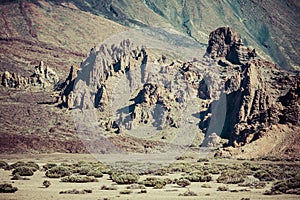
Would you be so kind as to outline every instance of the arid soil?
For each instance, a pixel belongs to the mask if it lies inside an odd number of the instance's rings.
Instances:
[[[124,191],[133,184],[117,184],[110,179],[108,174],[104,174],[103,178],[97,178],[98,182],[82,183],[73,183],[61,182],[61,178],[49,178],[45,176],[45,170],[41,167],[47,163],[68,164],[83,162],[98,162],[89,154],[42,154],[38,155],[30,154],[25,155],[21,154],[10,155],[4,154],[0,154],[0,159],[12,164],[18,161],[34,161],[42,168],[35,172],[33,176],[28,176],[29,180],[10,180],[12,177],[12,171],[0,169],[1,183],[10,183],[19,189],[14,193],[1,193],[0,200],[15,199],[33,200],[42,199],[98,199],[150,199],[212,199],[252,199],[299,199],[298,195],[287,194],[273,195],[264,195],[263,193],[271,188],[273,181],[261,181],[266,183],[266,186],[260,189],[239,186],[236,184],[228,184],[218,183],[217,180],[220,175],[218,171],[212,175],[212,181],[206,182],[193,182],[184,188],[174,183],[168,184],[161,189],[154,189],[151,187],[145,187],[146,193],[140,193],[142,189],[128,189],[133,192],[130,194],[120,194],[121,191]],[[218,160],[212,159],[206,162],[200,163],[193,159],[180,160],[170,165],[181,167],[180,163],[187,163],[194,164],[198,166],[208,166],[216,164],[227,166],[236,165],[241,165],[244,163],[249,163],[254,166],[260,164],[279,164],[282,162],[260,161],[223,160],[225,159]],[[139,181],[145,180],[146,178],[155,177],[162,179],[168,178],[171,179],[178,179],[187,172],[172,172],[161,176],[150,174],[144,175],[140,175]],[[92,193],[80,194],[59,194],[60,192],[74,189],[80,191],[87,189],[92,190]],[[193,191],[198,196],[178,196],[184,193],[187,191]],[[100,190],[103,185],[110,187],[115,187],[115,190]],[[229,191],[218,191],[218,186],[227,186]],[[51,185],[47,188],[42,185],[44,180],[49,180]],[[300,165],[292,162],[285,164],[290,165]],[[253,177],[251,180],[256,178],[251,175],[247,177]],[[209,185],[206,188],[202,185]],[[130,165],[135,166],[135,164]]]

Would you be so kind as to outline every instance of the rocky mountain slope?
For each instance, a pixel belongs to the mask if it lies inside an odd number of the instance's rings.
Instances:
[[[43,60],[45,65],[57,71],[60,78],[64,77],[67,73],[71,65],[78,66],[82,60],[86,57],[86,53],[96,44],[107,38],[111,34],[126,30],[122,25],[95,15],[81,11],[71,4],[61,4],[57,5],[53,3],[44,1],[0,1],[0,10],[1,14],[0,23],[1,28],[0,33],[0,71],[4,72],[5,70],[27,76],[32,75],[32,67],[39,64]]]
[[[213,1],[207,0],[197,1],[167,0],[143,0],[135,1],[131,0],[123,1],[119,0],[109,1],[93,1],[87,0],[83,1],[69,0],[80,9],[85,11],[104,16],[127,26],[151,26],[176,30],[184,33],[188,35],[201,43],[206,44],[208,34],[217,27],[226,26],[230,26],[240,33],[246,43],[260,50],[262,56],[269,57],[283,68],[290,69],[299,69],[299,59],[297,58],[299,53],[299,33],[300,7],[298,1],[294,0],[282,1],[278,0],[274,1],[270,0],[266,1],[254,0],[249,1],[233,0],[222,0]],[[57,0],[54,2],[67,2],[63,0]]]
[[[300,111],[299,106],[299,75],[281,69],[275,64],[260,58],[256,50],[246,47],[242,40],[232,28],[223,27],[216,30],[210,34],[208,45],[204,58],[200,57],[193,61],[183,62],[170,58],[171,62],[165,62],[167,57],[158,57],[149,50],[144,48],[134,47],[133,43],[129,40],[122,41],[118,46],[111,46],[103,45],[92,50],[89,56],[82,65],[77,78],[67,79],[66,86],[62,91],[60,105],[66,107],[86,112],[93,113],[88,122],[97,125],[87,128],[87,121],[80,125],[80,122],[88,117],[84,114],[78,122],[78,130],[87,131],[92,130],[96,127],[101,127],[95,135],[104,135],[114,133],[126,135],[138,131],[137,137],[142,137],[144,126],[146,131],[153,131],[149,127],[153,126],[164,135],[154,134],[155,137],[148,136],[150,140],[161,140],[167,142],[172,132],[177,131],[184,127],[186,138],[190,137],[188,131],[205,135],[197,141],[204,147],[210,143],[209,139],[212,134],[228,139],[228,146],[239,147],[253,142],[267,135],[274,126],[281,126],[289,124],[291,128],[285,130],[285,134],[299,138]],[[113,86],[124,77],[128,80],[121,84],[127,84],[130,89],[128,101],[120,94],[126,89]],[[114,90],[121,90],[118,96],[123,103],[119,105],[114,104]],[[192,119],[194,115],[199,119],[197,123],[183,121],[185,119]],[[149,72],[154,66],[158,71],[154,74]],[[286,148],[287,151],[299,147],[295,146]],[[273,148],[259,152],[269,153]],[[135,77],[143,77],[140,81]],[[217,128],[216,121],[221,126]],[[192,124],[186,127],[186,123]],[[223,121],[220,115],[224,116]],[[191,112],[188,110],[192,106]],[[224,110],[219,107],[223,106]],[[180,112],[184,110],[184,114]],[[198,124],[198,128],[194,125]]]

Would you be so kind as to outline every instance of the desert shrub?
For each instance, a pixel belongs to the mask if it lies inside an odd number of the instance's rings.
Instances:
[[[191,182],[208,182],[212,180],[212,176],[207,173],[209,172],[204,171],[206,172],[197,171],[196,172],[192,172],[185,176],[184,178],[185,178]]]
[[[178,185],[182,187],[185,187],[191,184],[189,180],[184,178],[180,178],[176,183]]]
[[[27,167],[33,168],[32,169],[34,172],[40,169],[38,164],[35,164],[37,163],[31,161],[26,163],[22,161],[19,161],[11,165],[11,166],[13,169],[24,166]]]
[[[253,183],[250,187],[250,188],[261,189],[265,188],[266,187],[266,183],[262,182],[256,182],[258,183]]]
[[[128,189],[145,189],[145,185],[137,184],[130,184],[132,185],[125,187]]]
[[[251,164],[249,167],[249,169],[253,171],[257,171],[261,169],[261,166],[257,164]]]
[[[32,176],[34,173],[34,171],[32,167],[22,166],[18,166],[20,167],[16,167],[13,171],[12,173],[13,175],[18,174],[21,176]]]
[[[53,163],[48,163],[42,166],[45,171],[46,169],[46,171],[52,168],[57,166],[57,164]]]
[[[178,195],[181,196],[198,196],[195,192],[188,190],[187,191],[182,194],[182,193]]]
[[[77,173],[79,173],[81,175],[87,175],[91,170],[92,169],[88,166],[83,166],[85,167],[81,167],[79,168]]]
[[[144,180],[139,183],[142,184],[146,186],[147,187],[156,187],[156,189],[157,189],[162,186],[163,188],[166,184],[165,180],[155,177],[149,177]]]
[[[225,185],[221,185],[223,186],[219,186],[217,189],[217,191],[227,191],[230,189]]]
[[[208,171],[208,172],[212,174],[219,174],[220,172],[219,168],[214,166],[212,166],[206,170]]]
[[[92,193],[92,190],[90,189],[78,190],[74,189],[72,190],[60,191],[59,194],[83,194]]]
[[[266,187],[266,183],[257,181],[250,182],[244,181],[246,182],[240,183],[237,185],[243,187],[248,187],[256,189],[262,189]]]
[[[130,190],[124,190],[120,191],[120,194],[130,194],[134,191]]]
[[[95,177],[82,175],[72,175],[64,177],[60,180],[63,182],[81,183],[92,182],[96,182],[98,181]]]
[[[100,189],[101,190],[117,190],[118,188],[117,187],[112,185],[110,186],[102,185]]]
[[[101,172],[104,174],[112,175],[111,174],[113,173],[112,169],[109,168],[109,167],[103,166],[105,167],[100,167]]]
[[[255,172],[253,176],[256,178],[257,178],[261,181],[273,181],[274,179],[274,177],[268,172],[264,170],[259,170]]]
[[[162,189],[166,186],[162,184],[161,184],[157,184],[152,188],[155,189]]]
[[[13,193],[17,191],[19,189],[16,187],[14,187],[10,184],[0,184],[0,193]]]
[[[26,163],[26,166],[34,168],[35,170],[39,170],[40,168],[38,164],[32,161],[30,161]]]
[[[211,188],[213,187],[209,184],[206,183],[200,186],[203,188]]]
[[[244,182],[245,174],[244,176],[241,172],[237,171],[233,171],[230,170],[222,172],[220,176],[217,178],[217,182],[219,183],[232,184],[236,184]]]
[[[207,158],[200,158],[196,161],[199,162],[209,162],[209,159]]]
[[[110,175],[111,180],[119,184],[130,184],[137,183],[139,178],[139,176],[137,174],[131,173],[115,172]]]
[[[9,170],[10,168],[9,164],[6,162],[2,160],[0,160],[0,169]]]
[[[187,163],[173,163],[169,165],[167,169],[169,173],[187,172],[191,171],[191,165]]]
[[[48,170],[47,171],[45,175],[50,178],[59,178],[63,177],[68,176],[71,174],[70,169],[69,167],[61,166],[56,166],[54,167],[53,167]]]
[[[181,160],[194,159],[194,157],[190,155],[185,155],[183,156],[179,156],[174,159],[178,160]]]
[[[147,193],[147,190],[145,189],[141,189],[140,193]]]
[[[15,173],[11,179],[12,180],[31,180],[29,178],[20,176],[17,172],[16,175]]]
[[[163,176],[167,174],[167,170],[162,168],[163,169],[159,169],[153,172],[153,175]]]
[[[43,186],[47,188],[51,185],[50,181],[46,180],[43,181]]]
[[[18,161],[15,163],[11,164],[11,166],[13,169],[21,166],[25,166],[26,164],[26,163],[22,161]]]
[[[298,175],[293,178],[288,179],[275,182],[272,186],[271,189],[268,194],[278,194],[283,193],[296,194],[300,194],[300,175]]]
[[[94,169],[90,170],[87,174],[87,176],[93,176],[97,178],[99,178],[103,177],[103,174],[100,169]]]
[[[166,183],[167,184],[172,184],[173,182],[173,180],[169,178],[165,178],[164,180]]]

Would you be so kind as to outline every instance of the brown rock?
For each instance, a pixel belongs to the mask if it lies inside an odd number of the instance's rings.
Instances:
[[[215,59],[219,57],[223,57],[233,64],[242,64],[248,61],[252,58],[256,57],[256,51],[245,47],[243,43],[241,38],[238,35],[232,28],[228,27],[221,27],[210,33],[208,47],[206,51],[209,56],[214,59]],[[224,66],[228,65],[223,61],[219,63]]]

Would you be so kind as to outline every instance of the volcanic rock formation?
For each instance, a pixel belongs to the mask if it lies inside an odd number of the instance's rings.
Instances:
[[[256,51],[245,46],[239,36],[231,27],[221,27],[210,34],[208,48],[204,57],[192,62],[184,62],[177,60],[168,60],[166,56],[157,57],[144,47],[135,47],[131,41],[126,40],[117,45],[101,45],[98,49],[94,47],[87,58],[82,64],[76,75],[75,68],[71,68],[70,73],[63,86],[59,103],[63,107],[86,110],[95,109],[99,111],[98,116],[101,127],[107,131],[120,133],[124,130],[130,130],[136,126],[147,125],[153,125],[159,130],[164,130],[169,127],[177,129],[183,127],[185,122],[193,124],[193,120],[187,121],[190,116],[198,117],[198,125],[193,128],[186,128],[186,131],[201,132],[206,136],[202,145],[214,146],[216,135],[229,140],[228,145],[238,147],[254,141],[264,136],[272,125],[280,123],[290,123],[294,125],[299,125],[299,75],[286,71],[282,71],[273,63],[260,58]],[[189,101],[192,102],[193,112],[189,113],[187,106]],[[111,112],[116,112],[118,116],[113,118]],[[114,106],[111,102],[117,102],[118,106]],[[222,122],[221,116],[223,111],[224,118]],[[222,126],[219,129],[213,126]],[[125,88],[130,88],[128,92]],[[116,111],[114,107],[119,107]]]
[[[273,124],[290,122],[295,124],[299,123],[299,77],[291,73],[283,72],[274,64],[257,57],[255,51],[245,47],[235,32],[230,27],[222,27],[211,33],[207,52],[211,58],[219,60],[228,60],[226,68],[235,68],[237,69],[229,79],[225,82],[225,90],[227,98],[227,105],[226,118],[223,130],[221,136],[229,139],[229,144],[236,146],[243,145],[259,138],[265,130]],[[287,82],[280,81],[281,77],[289,78],[292,83],[292,87],[286,95],[285,93],[288,88]]]
[[[7,71],[6,71],[1,75],[0,73],[1,80],[1,84],[5,87],[17,88],[17,87],[38,86],[45,88],[49,88],[53,89],[54,85],[58,83],[59,79],[55,71],[48,67],[44,67],[44,64],[42,60],[39,65],[35,67],[34,73],[29,77],[24,77],[20,75],[15,73],[11,73]]]

